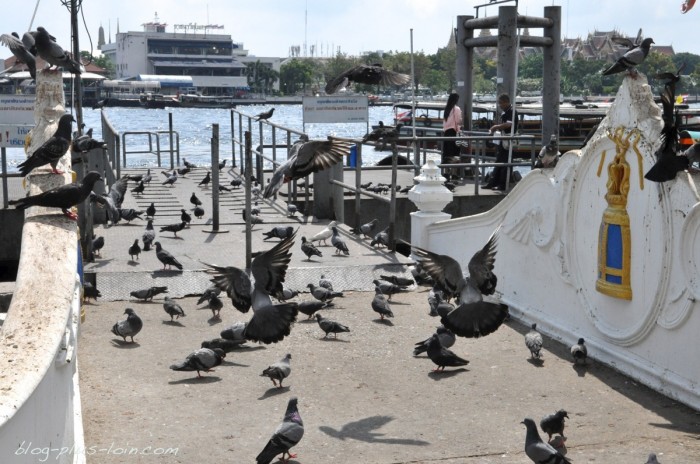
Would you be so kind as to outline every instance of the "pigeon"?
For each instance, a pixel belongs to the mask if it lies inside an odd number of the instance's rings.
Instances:
[[[146,211],[147,218],[148,217],[154,218],[156,213],[156,209],[153,201],[147,208]]]
[[[27,65],[31,78],[35,80],[36,78],[36,58],[19,37],[17,33],[13,32],[12,34],[4,34],[0,35],[0,43],[8,47],[17,60],[17,63],[23,63]],[[25,33],[27,36],[29,33]]]
[[[325,90],[326,94],[333,94],[343,88],[348,86],[350,82],[371,85],[398,86],[407,85],[410,81],[410,76],[406,74],[396,72],[386,69],[380,64],[376,64],[370,65],[360,64],[349,69],[339,75],[328,81]]]
[[[223,185],[219,185],[218,188],[219,192],[230,192],[233,190],[228,188]]]
[[[170,369],[178,371],[197,371],[197,377],[202,378],[200,371],[213,372],[213,368],[220,365],[227,354],[222,349],[218,348],[211,349],[205,348],[200,348],[186,357],[185,361],[178,364],[174,364],[170,366]]]
[[[325,275],[322,274],[319,280],[319,286],[325,288],[330,291],[333,292],[334,290],[332,282],[330,279],[325,278]]]
[[[236,178],[231,180],[230,185],[234,188],[239,189],[243,182],[240,178]]]
[[[94,286],[89,282],[85,282],[83,285],[83,297],[86,302],[90,299],[96,300],[99,297],[101,297],[101,292]]]
[[[288,302],[277,304],[272,303],[271,296],[281,300],[283,289],[283,284],[291,257],[290,250],[294,242],[295,234],[277,243],[272,249],[261,253],[252,260],[251,269],[254,285],[246,272],[238,268],[231,266],[225,267],[203,263],[209,268],[208,272],[214,276],[211,281],[231,298],[232,304],[240,311],[245,313],[252,307],[254,313],[245,330],[245,339],[268,344],[279,342],[290,333],[292,324],[296,319],[298,311],[296,302]]]
[[[143,213],[143,211],[138,211],[134,209],[130,208],[119,208],[118,210],[121,218],[125,220],[129,223],[133,220],[136,219],[142,220],[141,216]]]
[[[406,291],[406,288],[393,284],[394,283],[384,282],[376,279],[372,281],[375,285],[375,289],[379,289],[382,294],[386,295],[390,301],[392,295],[398,293]]]
[[[156,250],[156,255],[158,259],[164,266],[164,271],[167,265],[169,269],[174,265],[178,270],[182,270],[183,267],[179,261],[170,253],[162,248],[161,242],[156,242],[154,243]]]
[[[218,296],[221,292],[221,289],[214,285],[213,285],[209,287],[202,293],[196,304],[198,305],[205,301],[208,301],[212,295]]]
[[[532,359],[541,359],[541,351],[543,344],[543,340],[542,336],[536,329],[537,324],[533,323],[529,332],[525,336],[525,343],[530,351]]]
[[[178,168],[177,171],[178,175],[184,177],[192,170],[189,168],[185,167],[183,168]]]
[[[336,249],[336,254],[341,253],[347,256],[349,255],[349,250],[346,243],[340,238],[337,227],[333,226],[331,229],[333,234],[331,238],[331,243]]]
[[[374,129],[362,138],[363,143],[371,142],[375,142],[375,150],[382,151],[386,148],[386,143],[395,144],[400,136],[400,131],[404,124],[397,124],[395,127],[385,126],[381,120],[379,125],[380,126]],[[362,188],[368,189],[370,185],[364,184],[368,186]],[[367,183],[371,185],[371,182]]]
[[[411,273],[415,281],[419,285],[434,286],[434,282],[432,278],[428,275],[420,264],[416,263],[411,269]]]
[[[296,213],[298,212],[298,208],[295,204],[291,203],[288,203],[287,206],[287,212],[288,217],[295,217]]]
[[[370,243],[370,247],[379,246],[389,247],[389,241],[388,228],[382,231],[378,232],[373,238],[373,239]]]
[[[78,137],[74,137],[71,143],[71,151],[77,153],[85,153],[94,149],[99,149],[97,148],[106,149],[108,145],[103,141],[97,140],[91,137],[92,129],[90,129],[87,133],[83,135]],[[130,179],[138,182],[140,180]]]
[[[436,287],[443,292],[446,299],[456,298],[458,305],[455,309],[441,316],[441,323],[458,336],[470,338],[488,335],[498,329],[508,315],[508,306],[495,301],[485,300],[483,295],[492,295],[495,291],[497,278],[493,272],[494,267],[498,229],[491,236],[485,246],[474,254],[468,265],[469,277],[465,278],[458,262],[447,255],[441,255],[413,246],[414,252],[422,269],[426,271],[435,282]]]
[[[17,166],[22,177],[26,177],[32,170],[47,164],[51,165],[53,174],[62,174],[64,173],[56,168],[59,161],[67,152],[71,143],[72,124],[75,120],[71,114],[65,114],[60,117],[57,128],[53,135],[38,148],[24,161]]]
[[[262,112],[253,117],[256,121],[261,120],[267,120],[272,116],[274,112],[274,108],[272,108],[266,112]]]
[[[316,311],[318,311],[328,306],[329,303],[325,303],[320,301],[313,300],[309,301],[303,301],[298,304],[298,311],[308,316],[308,319],[311,319]]]
[[[42,27],[38,27],[37,32],[34,37],[38,56],[52,66],[61,67],[70,72],[77,75],[81,74],[80,64],[72,58],[70,54],[54,41],[49,33]]]
[[[110,187],[108,193],[104,194],[91,196],[91,199],[99,204],[101,208],[106,208],[109,221],[114,225],[121,221],[122,216],[120,210],[127,191],[128,183],[128,176],[123,176],[122,178],[114,182]]]
[[[139,240],[135,238],[133,245],[129,247],[128,251],[130,256],[131,260],[134,260],[134,255],[138,261],[139,257],[139,256],[141,252],[141,249],[139,245]]]
[[[218,167],[219,171],[223,170],[226,165],[227,159],[224,159],[224,160],[218,163]]]
[[[391,311],[389,303],[386,297],[382,293],[380,288],[377,285],[375,288],[375,294],[371,303],[372,309],[380,315],[380,320],[384,320],[385,317],[390,318],[394,318],[393,312]]]
[[[567,456],[566,455],[568,451],[565,444],[567,438],[563,436],[559,435],[551,439],[548,443],[563,456]]]
[[[316,299],[325,303],[330,302],[335,298],[344,296],[342,292],[334,292],[327,289],[323,287],[315,286],[312,282],[306,286],[310,289],[310,292]]]
[[[174,317],[178,319],[186,316],[182,308],[179,304],[175,303],[172,299],[167,296],[164,299],[163,307],[166,313],[170,315],[172,322]]]
[[[222,338],[236,343],[240,345],[246,342],[245,334],[245,330],[248,324],[244,322],[238,322],[221,331],[220,336]]]
[[[191,203],[195,206],[201,206],[202,204],[201,200],[197,197],[195,193],[193,192],[190,198],[190,203]]]
[[[306,240],[306,237],[302,236],[301,241],[301,249],[303,253],[307,256],[307,261],[311,261],[311,256],[316,256],[323,257],[322,252],[315,246],[310,242]]]
[[[542,147],[535,164],[535,168],[552,168],[556,166],[558,160],[561,155],[558,148],[558,142],[556,134],[551,134],[550,142],[546,145]]]
[[[548,415],[543,418],[540,423],[540,426],[544,432],[548,434],[550,441],[553,435],[558,434],[564,436],[565,421],[564,419],[569,417],[566,411],[561,409],[553,414]]]
[[[240,343],[230,340],[222,338],[217,338],[201,342],[201,348],[207,348],[212,350],[216,349],[220,349],[226,353],[232,352],[240,347]],[[245,340],[242,341],[245,342]]]
[[[197,166],[194,164],[187,161],[186,158],[183,157],[183,165],[191,170],[191,169],[195,169]]]
[[[587,348],[585,344],[585,340],[580,337],[576,345],[571,346],[570,351],[573,357],[575,364],[578,364],[579,360],[583,361],[583,364],[586,364],[587,360]]]
[[[439,304],[443,302],[442,292],[434,286],[430,291],[428,295],[428,301],[430,309],[429,314],[432,317],[438,316],[438,312],[437,309]]]
[[[296,297],[297,296],[299,292],[295,290],[290,289],[284,286],[283,287],[282,294],[277,296],[280,296],[279,301],[286,301]]]
[[[288,455],[290,459],[298,456],[289,452],[291,448],[298,444],[304,433],[304,429],[302,420],[299,414],[297,405],[298,401],[297,397],[293,397],[289,400],[283,421],[277,428],[272,436],[264,448],[256,458],[256,464],[270,464],[276,455],[282,454],[281,461],[285,463],[289,461],[284,456]]]
[[[562,464],[572,462],[547,443],[543,442],[539,435],[535,422],[531,418],[526,418],[521,423],[525,425],[527,429],[525,443],[525,454],[535,463]]]
[[[267,240],[271,238],[275,238],[284,239],[290,237],[294,234],[294,228],[290,226],[285,227],[279,226],[280,227],[275,227],[268,232],[262,232],[265,237],[263,240]]]
[[[160,232],[173,232],[175,237],[177,237],[177,232],[182,230],[186,227],[187,223],[183,221],[182,222],[168,225],[161,227]]]
[[[189,225],[192,219],[190,215],[188,214],[184,208],[182,209],[181,210],[181,221]]]
[[[132,308],[126,308],[123,314],[127,314],[127,319],[118,322],[114,324],[111,330],[112,334],[122,337],[126,343],[126,337],[130,337],[133,344],[134,340],[134,336],[140,332],[143,326],[143,322],[138,316]]]
[[[104,247],[105,241],[103,236],[95,237],[93,234],[92,249],[93,253],[99,256],[101,256],[101,249]]]
[[[223,303],[221,299],[217,295],[213,293],[209,295],[208,304],[209,309],[211,310],[213,315],[212,317],[216,319],[220,319],[220,312],[223,307]]]
[[[207,187],[211,181],[211,178],[210,171],[207,171],[206,175],[205,176],[198,184],[198,186],[200,186]],[[196,197],[193,192],[193,198],[197,198]],[[201,203],[202,202],[198,203],[201,204]],[[194,204],[197,205],[197,203]]]
[[[142,236],[142,240],[144,245],[143,251],[150,251],[151,246],[155,238],[155,231],[153,227],[153,220],[149,219],[147,223],[146,228]]]
[[[204,209],[200,206],[196,206],[193,211],[193,213],[197,219],[202,219],[205,213]]]
[[[305,135],[300,140],[294,143],[290,149],[287,161],[276,168],[269,182],[264,190],[263,197],[267,199],[275,195],[284,183],[303,178],[312,173],[321,171],[341,161],[345,155],[349,155],[351,143],[337,140],[319,140],[309,141]]]
[[[152,179],[151,171],[148,167],[146,175],[142,178],[143,183],[146,184],[150,183]]]
[[[331,221],[326,228],[325,228],[310,238],[311,242],[319,241],[323,241],[324,246],[326,244],[326,240],[330,238],[333,234],[332,228],[337,226],[336,221]]]
[[[445,328],[445,327],[441,325],[437,327],[435,334],[443,348],[449,348],[455,344],[456,338],[454,334],[450,330]],[[415,347],[413,352],[413,356],[418,356],[419,354],[427,352],[429,342],[432,336],[424,340],[416,343],[415,342]]]
[[[79,204],[86,200],[90,195],[95,183],[102,179],[101,175],[94,171],[90,171],[84,178],[82,182],[78,182],[57,187],[46,191],[36,195],[28,196],[15,200],[11,200],[7,203],[14,206],[18,209],[25,209],[32,206],[51,207],[60,208],[67,217],[72,220],[77,220],[77,215],[69,209]]]
[[[317,313],[315,316],[318,323],[320,327],[325,333],[324,338],[326,338],[329,333],[333,333],[336,339],[338,333],[346,332],[350,332],[350,329],[346,326],[337,322],[324,318],[322,315]]]
[[[657,459],[657,455],[654,453],[650,453],[648,457],[648,459],[645,464],[660,464],[660,463]]]
[[[439,337],[437,334],[433,334],[429,339],[426,351],[429,358],[438,366],[433,372],[444,371],[445,367],[456,367],[468,365],[469,361],[460,357],[445,347],[441,345]]]
[[[153,297],[161,293],[168,293],[168,289],[167,286],[152,286],[147,289],[139,290],[130,292],[130,295],[135,298],[144,300],[145,301],[152,301]]]
[[[415,280],[395,275],[388,276],[390,275],[380,275],[380,279],[385,280],[383,281],[389,282],[401,287],[407,287],[415,284]]]
[[[291,354],[287,354],[284,358],[277,362],[264,369],[261,376],[266,376],[270,378],[275,386],[279,388],[283,388],[282,383],[284,379],[290,375],[291,371],[290,361],[291,359]],[[279,385],[277,385],[276,381],[279,381]]]
[[[143,193],[145,189],[145,185],[143,181],[144,180],[141,180],[136,187],[131,190],[133,194],[139,194],[139,195]]]
[[[630,47],[615,63],[603,71],[602,75],[610,75],[630,70],[639,65],[645,60],[650,50],[650,46],[655,43],[652,38],[645,38],[640,44],[636,45],[627,39],[624,44]],[[618,37],[617,42],[621,41]]]
[[[358,228],[351,228],[351,232],[355,234],[363,234],[366,238],[370,237],[370,234],[376,226],[378,222],[376,218],[365,224],[363,224]]]
[[[169,185],[170,187],[174,187],[174,183],[178,180],[177,171],[173,170],[172,174],[168,174],[164,172],[163,173],[167,176],[166,180],[161,184],[163,185]]]

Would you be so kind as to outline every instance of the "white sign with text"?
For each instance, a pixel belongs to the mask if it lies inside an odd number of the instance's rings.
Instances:
[[[35,95],[0,95],[0,124],[17,125],[35,125],[34,117]]]
[[[11,148],[22,148],[25,144],[25,139],[27,135],[34,126],[32,125],[22,125],[0,124],[0,147]]]
[[[369,119],[368,114],[368,96],[325,96],[323,97],[303,97],[302,103],[303,107],[303,120],[304,124],[309,123],[367,123]]]

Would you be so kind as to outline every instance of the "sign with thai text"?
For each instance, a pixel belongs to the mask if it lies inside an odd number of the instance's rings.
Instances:
[[[26,136],[35,125],[20,125],[0,124],[0,147],[11,148],[20,148],[24,147]]]
[[[35,99],[35,95],[0,95],[0,124],[19,125],[35,125],[34,115]]]
[[[369,119],[368,116],[368,96],[325,96],[323,97],[303,97],[302,103],[303,107],[303,120],[304,124],[309,123],[367,123]]]

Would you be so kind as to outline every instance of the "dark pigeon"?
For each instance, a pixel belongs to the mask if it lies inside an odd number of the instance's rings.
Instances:
[[[296,458],[297,456],[289,452],[291,448],[298,444],[303,436],[304,432],[304,428],[303,423],[298,411],[297,405],[298,401],[296,397],[293,397],[289,400],[283,421],[277,428],[272,436],[262,451],[256,458],[256,464],[270,464],[276,455],[282,454],[282,462],[287,462],[291,458]],[[287,454],[289,458],[284,458]]]
[[[443,326],[438,326],[434,335],[436,335],[441,345],[445,348],[449,348],[455,344],[456,338],[454,334]],[[413,356],[418,356],[419,354],[427,352],[428,346],[432,336],[424,340],[419,342],[415,343],[415,347],[413,352]]]
[[[529,418],[525,418],[522,423],[527,427],[525,443],[525,454],[535,463],[560,464],[570,463],[572,461],[569,460],[548,443],[543,442],[539,435],[535,422]]]
[[[324,91],[328,94],[333,94],[345,87],[351,82],[370,85],[397,86],[407,85],[410,81],[410,76],[406,74],[396,72],[386,69],[380,64],[367,65],[363,64],[352,67],[341,74],[328,81]]]
[[[567,411],[561,409],[556,412],[552,414],[546,416],[540,421],[540,426],[544,432],[548,434],[550,440],[552,439],[552,435],[558,434],[564,436],[565,418],[569,418]]]
[[[206,175],[205,176],[198,184],[198,186],[202,186],[204,187],[208,186],[211,181],[211,178],[210,171],[207,171]],[[193,198],[196,198],[195,194],[193,192]],[[201,201],[199,204],[201,205]]]
[[[439,337],[437,334],[433,334],[429,339],[426,351],[429,358],[438,366],[435,370],[435,372],[444,371],[445,367],[458,367],[467,365],[469,361],[460,357],[445,347],[441,345]]]
[[[218,168],[220,172],[226,166],[227,160],[228,159],[224,159],[224,160],[218,163]]]
[[[201,348],[188,355],[187,357],[182,363],[170,365],[170,369],[178,371],[197,371],[197,377],[202,378],[200,371],[213,372],[215,367],[220,365],[227,354],[222,350],[218,348],[211,349],[205,348]]]
[[[83,297],[86,301],[90,299],[96,300],[99,297],[101,297],[101,292],[94,286],[89,282],[85,282],[83,285]]]
[[[64,173],[56,168],[59,161],[67,152],[71,144],[72,128],[72,124],[75,120],[71,114],[64,114],[59,120],[57,129],[51,137],[38,148],[23,162],[18,165],[18,168],[22,177],[26,176],[34,169],[45,165],[50,164],[52,168],[52,172],[56,174],[62,174]]]
[[[371,303],[372,309],[380,315],[380,319],[384,320],[385,317],[389,318],[393,318],[394,316],[393,312],[391,311],[389,303],[387,299],[381,291],[380,287],[375,287],[375,294]]]
[[[373,239],[370,243],[370,247],[379,246],[389,247],[389,241],[388,228],[382,231],[378,232],[373,238]]]
[[[198,305],[205,301],[209,301],[212,295],[218,296],[221,292],[221,289],[220,289],[214,285],[212,285],[206,289],[200,297],[197,302],[197,306]]]
[[[107,145],[104,141],[100,141],[92,138],[91,134],[85,134],[79,137],[74,138],[71,144],[71,150],[76,153],[84,153],[98,148],[102,149],[106,149]]]
[[[194,216],[198,219],[202,219],[205,213],[204,209],[200,206],[196,206],[193,211]]]
[[[389,282],[401,287],[407,287],[415,284],[415,280],[395,275],[380,275],[380,279],[385,280],[383,281]]]
[[[220,349],[226,353],[229,353],[239,348],[241,343],[226,339],[222,338],[217,338],[201,342],[201,348],[207,348],[212,350],[216,349]],[[242,341],[245,342],[245,340]]]
[[[184,166],[190,169],[195,169],[197,166],[194,164],[187,161],[186,158],[183,158],[183,162]]]
[[[154,218],[156,213],[156,209],[153,201],[147,208],[146,211],[147,217],[149,217]]]
[[[134,209],[130,208],[119,208],[119,211],[120,217],[128,222],[130,222],[135,219],[137,219],[142,220],[141,216],[143,213],[143,211],[138,211]]]
[[[585,340],[580,337],[576,345],[571,346],[570,351],[573,357],[575,365],[580,361],[582,361],[585,365],[587,361],[587,348],[585,344]]]
[[[140,180],[137,186],[130,191],[135,194],[142,194],[145,190],[145,185],[143,181],[144,180]]]
[[[167,286],[153,286],[146,289],[129,292],[131,296],[137,299],[141,299],[145,301],[151,301],[153,298],[155,296],[162,293],[168,293]]]
[[[155,231],[153,227],[153,220],[149,219],[147,223],[146,228],[142,236],[142,240],[144,245],[143,251],[149,251],[153,242],[155,238]]]
[[[192,170],[189,168],[185,167],[183,168],[177,168],[177,172],[180,176],[184,177]]]
[[[170,267],[174,266],[181,271],[183,267],[179,261],[170,253],[162,248],[161,242],[155,242],[156,251],[156,255],[159,261],[164,265],[164,270],[166,266]]]
[[[541,351],[543,344],[543,340],[542,336],[536,329],[537,324],[533,323],[529,332],[525,336],[525,343],[530,351],[532,359],[541,359]]]
[[[182,222],[187,224],[189,225],[190,224],[192,219],[191,216],[187,213],[185,209],[181,209],[181,217],[180,217]]]
[[[12,34],[4,34],[0,35],[0,43],[8,47],[12,53],[17,59],[17,63],[23,63],[27,65],[31,78],[36,80],[36,58],[19,37],[17,33],[13,32]]]
[[[173,232],[175,237],[177,237],[177,232],[181,231],[186,227],[187,223],[183,221],[183,222],[168,225],[161,227],[160,232]]]
[[[62,67],[67,71],[77,75],[81,74],[81,65],[71,57],[71,55],[62,48],[43,27],[38,27],[37,32],[34,36],[38,56],[51,65],[51,66]]]
[[[317,286],[311,283],[306,286],[310,289],[311,294],[318,300],[325,303],[331,302],[334,298],[339,297],[343,297],[343,292],[335,292],[323,287]]]
[[[212,317],[216,319],[221,319],[220,312],[223,307],[223,303],[221,299],[215,294],[211,293],[208,299],[208,307],[212,312],[213,316]]]
[[[336,249],[336,253],[342,253],[347,256],[349,255],[349,250],[346,243],[340,238],[337,227],[332,227],[331,229],[333,233],[331,237],[331,243]]]
[[[308,319],[311,319],[316,312],[326,307],[330,303],[326,303],[319,301],[312,300],[310,301],[303,301],[298,303],[298,308],[299,312],[308,316]]]
[[[275,227],[268,232],[262,232],[265,237],[263,240],[267,240],[271,238],[275,238],[284,239],[289,237],[294,234],[294,228],[290,226],[285,227],[283,226]]]
[[[358,228],[351,228],[351,232],[355,234],[361,234],[368,238],[378,223],[378,219],[376,218],[365,224],[363,224]]]
[[[378,288],[382,294],[386,295],[390,301],[392,295],[398,293],[405,292],[406,288],[394,284],[389,282],[384,282],[376,279],[372,281],[375,285],[375,288]]]
[[[306,237],[301,237],[301,249],[303,253],[307,256],[307,261],[310,261],[312,256],[316,256],[323,257],[322,252],[311,243],[306,240]]]
[[[99,256],[101,255],[101,249],[104,247],[105,241],[103,236],[96,237],[96,239],[93,235],[92,248],[93,253]]]
[[[167,296],[164,299],[163,307],[166,313],[171,316],[171,321],[175,318],[179,319],[180,317],[184,317],[186,316],[182,307],[173,300]]]
[[[134,336],[140,332],[143,326],[143,322],[136,314],[132,308],[126,308],[124,314],[127,314],[127,319],[115,323],[111,329],[112,333],[123,338],[126,343],[126,337],[130,337],[133,344],[134,340]]]
[[[139,240],[137,239],[136,238],[132,246],[130,246],[128,251],[131,259],[133,260],[135,256],[138,261],[139,257],[139,256],[141,252],[141,249],[139,245]]]
[[[268,120],[273,115],[274,111],[275,108],[271,108],[271,109],[265,112],[260,113],[255,116],[254,117],[255,120]]]
[[[631,47],[612,65],[602,72],[603,75],[610,75],[630,70],[639,65],[645,60],[650,50],[651,44],[656,43],[650,38],[645,38],[639,45],[635,45],[628,41],[626,44]]]
[[[283,387],[282,383],[284,379],[290,375],[291,371],[290,361],[291,359],[291,354],[287,354],[284,358],[277,362],[264,369],[261,376],[265,376],[269,377],[275,386],[279,388]],[[278,381],[279,385],[275,382]]]
[[[326,338],[329,333],[333,333],[336,338],[338,333],[346,332],[350,332],[350,329],[346,326],[337,322],[324,318],[322,315],[317,313],[315,316],[318,323],[320,327],[325,333],[324,338]]]

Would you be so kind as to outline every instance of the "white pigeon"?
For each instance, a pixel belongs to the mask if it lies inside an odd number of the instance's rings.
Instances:
[[[319,241],[323,241],[323,245],[326,245],[326,241],[333,235],[332,227],[338,227],[336,221],[331,221],[328,226],[315,235],[310,238],[310,242]]]

